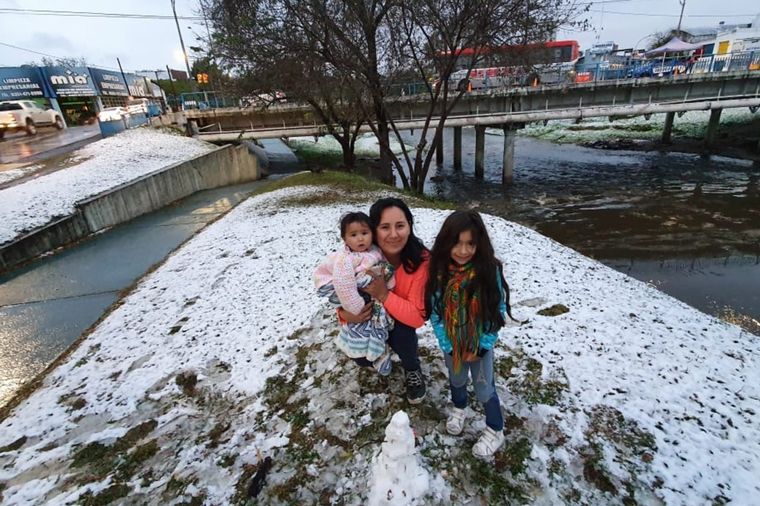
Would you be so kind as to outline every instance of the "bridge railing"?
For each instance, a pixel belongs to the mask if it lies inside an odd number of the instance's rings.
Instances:
[[[488,79],[470,78],[471,89],[476,90],[491,89],[495,90],[525,86],[581,83],[638,78],[671,78],[677,75],[714,73],[728,71],[747,71],[760,70],[760,50],[756,50],[716,55],[707,55],[695,59],[683,56],[663,57],[644,60],[632,60],[625,63],[603,62],[584,64],[578,64],[572,69],[565,64],[548,66],[530,71],[517,72],[513,75]],[[391,96],[413,95],[427,92],[424,83],[397,83],[391,87]],[[451,88],[456,89],[459,82],[451,82]]]

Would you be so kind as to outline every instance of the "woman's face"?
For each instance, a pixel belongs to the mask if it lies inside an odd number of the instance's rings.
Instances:
[[[393,256],[398,255],[405,246],[408,240],[411,230],[410,225],[403,211],[397,207],[388,207],[381,214],[380,221],[376,229],[378,247],[379,246],[385,256]]]

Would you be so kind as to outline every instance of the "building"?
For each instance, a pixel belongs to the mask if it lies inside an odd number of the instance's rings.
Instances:
[[[141,76],[135,74],[92,67],[45,66],[47,67],[23,66],[21,67],[0,67],[0,101],[9,100],[33,100],[43,106],[50,106],[60,112],[68,126],[84,124],[94,121],[100,111],[106,107],[125,106],[130,98],[148,98],[166,103],[161,89]]]

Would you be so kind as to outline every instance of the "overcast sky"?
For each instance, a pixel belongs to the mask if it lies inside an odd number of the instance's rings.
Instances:
[[[117,67],[116,57],[120,58],[125,70],[161,69],[166,65],[179,69],[184,69],[176,26],[173,19],[144,19],[109,17],[43,16],[8,12],[1,9],[40,9],[125,14],[172,16],[171,0],[13,0],[0,0],[0,66],[13,66],[40,60],[42,54],[65,57],[84,57],[91,65],[112,68]],[[579,40],[582,50],[597,42],[615,41],[621,47],[643,46],[651,33],[676,27],[680,11],[680,0],[599,0],[586,15],[590,24],[589,32],[561,31],[557,37]],[[760,3],[756,0],[686,0],[683,27],[715,26],[720,20],[729,23],[750,23],[760,11]],[[179,20],[186,47],[196,44],[196,36],[206,32],[202,20]],[[197,0],[176,0],[178,16],[196,17],[201,15]]]

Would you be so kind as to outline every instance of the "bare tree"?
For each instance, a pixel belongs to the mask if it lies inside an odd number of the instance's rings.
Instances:
[[[355,164],[355,145],[364,116],[356,102],[364,98],[356,92],[357,86],[349,85],[350,77],[335,71],[332,65],[320,57],[318,46],[308,32],[310,28],[295,2],[244,0],[203,0],[203,8],[214,31],[211,35],[215,58],[230,72],[236,76],[237,92],[272,96],[281,91],[285,92],[288,99],[309,104],[320,121],[342,147],[344,168],[351,170]]]
[[[495,53],[500,46],[548,41],[559,27],[571,23],[579,11],[573,0],[356,0],[272,0],[261,2],[250,0],[206,0],[248,19],[246,27],[257,26],[256,40],[242,32],[231,32],[232,26],[215,25],[215,30],[222,30],[225,36],[244,43],[236,45],[230,56],[238,58],[246,52],[256,52],[259,63],[276,73],[286,51],[296,60],[316,59],[321,65],[306,65],[339,81],[376,136],[380,145],[381,179],[390,179],[393,166],[405,187],[421,193],[435,152],[426,142],[430,134],[435,141],[441,138],[446,119],[464,91],[451,88],[450,77],[466,52],[468,71],[478,65],[486,55]],[[427,114],[413,151],[408,150],[391,112],[393,101],[398,99],[397,86],[400,80],[413,76],[426,91]],[[391,134],[399,141],[403,151],[397,155],[391,148]],[[325,103],[325,96],[314,97],[314,106]],[[309,74],[309,79],[317,79],[316,75]],[[266,41],[266,47],[260,47],[261,41]],[[302,68],[294,63],[290,68]]]

